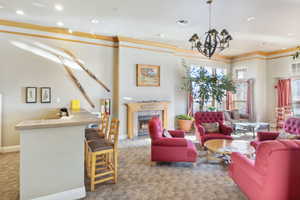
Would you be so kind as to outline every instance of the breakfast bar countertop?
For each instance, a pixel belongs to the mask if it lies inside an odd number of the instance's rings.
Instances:
[[[50,119],[30,120],[24,121],[19,123],[15,126],[16,130],[28,130],[32,129],[49,128],[54,128],[70,126],[77,126],[90,124],[99,122],[100,119],[97,116],[97,115],[87,111],[83,109],[76,111],[74,111],[70,110],[70,116],[68,117],[64,117],[56,119]]]

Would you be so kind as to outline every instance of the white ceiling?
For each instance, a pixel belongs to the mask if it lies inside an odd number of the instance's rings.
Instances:
[[[0,0],[0,19],[5,19],[25,22],[50,26],[55,26],[58,21],[64,22],[64,27],[79,31],[90,32],[107,35],[119,35],[149,40],[160,41],[176,45],[182,47],[189,48],[188,40],[193,33],[204,33],[208,27],[208,7],[204,0],[59,0],[55,1],[51,0]],[[212,21],[214,27],[218,29],[226,28],[232,35],[234,39],[229,49],[225,50],[223,54],[228,55],[234,55],[251,51],[261,50],[268,51],[297,46],[300,42],[300,0],[214,0]],[[55,3],[63,5],[64,11],[57,11],[53,8]],[[175,22],[180,19],[185,19],[190,22],[186,25],[179,25]],[[23,16],[15,14],[17,9],[22,9],[25,13]],[[90,22],[95,18],[99,20],[98,25]],[[248,17],[254,17],[256,18],[248,23]],[[160,37],[160,33],[164,35],[164,38]]]

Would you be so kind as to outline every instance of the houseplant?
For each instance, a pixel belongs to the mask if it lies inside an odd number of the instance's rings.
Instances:
[[[217,74],[215,70],[213,73],[209,73],[204,67],[192,67],[187,65],[183,61],[183,65],[185,69],[185,75],[183,78],[183,84],[182,89],[191,94],[196,102],[199,103],[199,110],[203,112],[205,104],[210,100],[212,101],[212,105],[210,110],[216,110],[216,103],[221,104],[225,97],[227,92],[231,92],[235,93],[236,89],[233,80],[229,76],[222,74]]]
[[[179,115],[176,117],[179,129],[184,131],[188,131],[187,132],[191,130],[193,124],[194,118],[188,115],[182,114],[184,115]]]

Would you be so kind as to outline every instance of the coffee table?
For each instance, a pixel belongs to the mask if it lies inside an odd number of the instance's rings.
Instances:
[[[207,157],[208,161],[224,161],[226,165],[227,164],[230,163],[230,157],[233,152],[238,152],[243,154],[250,158],[253,157],[255,150],[250,144],[250,141],[240,140],[236,140],[216,139],[212,139],[204,143],[204,146],[207,148],[208,152]]]
[[[232,124],[234,125],[234,130],[245,130],[253,133],[253,137],[254,139],[256,135],[255,135],[257,131],[267,129],[269,132],[270,130],[270,125],[269,123],[261,122],[240,122]]]

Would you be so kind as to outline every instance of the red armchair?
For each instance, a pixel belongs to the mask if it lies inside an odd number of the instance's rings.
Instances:
[[[224,113],[222,112],[196,112],[194,116],[195,120],[194,127],[195,125],[195,133],[197,138],[200,142],[203,146],[205,142],[206,141],[212,139],[233,139],[230,134],[234,131],[233,130],[232,128],[224,124]],[[216,133],[207,133],[204,128],[201,124],[204,123],[212,123],[215,122],[219,122],[220,132]]]
[[[292,117],[291,117],[287,119],[284,124],[284,130],[287,134],[288,133],[296,135],[299,135],[300,138],[300,118]],[[279,136],[279,132],[258,132],[257,135],[257,139],[256,141],[252,141],[251,144],[254,148],[258,148],[257,147],[262,141],[271,140],[275,140]]]
[[[151,160],[155,162],[196,162],[197,156],[198,158],[198,153],[195,146],[191,141],[184,138],[185,134],[184,132],[179,130],[173,131],[168,131],[172,136],[172,138],[167,138],[162,135],[163,130],[162,128],[160,119],[154,116],[149,122],[149,131],[151,139]]]
[[[300,140],[274,140],[272,141],[263,141],[258,147],[256,153],[256,161],[250,160],[240,153],[233,153],[231,157],[231,163],[229,166],[229,174],[235,182],[250,200],[300,200],[300,192],[299,188],[300,182]]]

